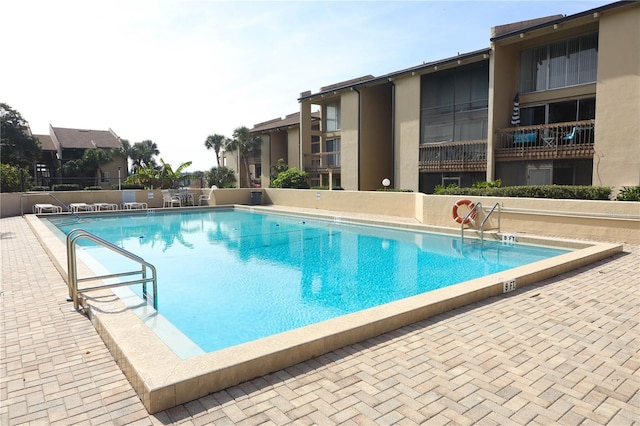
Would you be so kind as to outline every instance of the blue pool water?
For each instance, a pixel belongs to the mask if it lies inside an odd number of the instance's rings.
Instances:
[[[158,274],[158,312],[206,352],[213,351],[372,307],[562,254],[565,250],[520,244],[505,245],[500,242],[479,242],[468,239],[461,245],[460,237],[387,228],[233,210],[205,210],[188,212],[97,216],[89,215],[77,222],[67,219],[49,219],[65,234],[75,228],[85,229],[143,258],[156,266]],[[131,270],[132,264],[115,253],[82,240],[80,247],[112,272]],[[131,287],[139,295],[141,285]]]

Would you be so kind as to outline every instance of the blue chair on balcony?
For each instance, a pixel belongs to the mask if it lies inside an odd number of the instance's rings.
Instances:
[[[563,137],[563,141],[573,141],[576,139],[576,135],[577,131],[578,128],[574,126],[571,131],[571,132],[567,134]]]

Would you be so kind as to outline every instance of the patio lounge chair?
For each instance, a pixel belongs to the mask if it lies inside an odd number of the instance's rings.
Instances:
[[[52,213],[62,213],[62,209],[60,206],[49,204],[34,204],[33,207],[33,214]]]
[[[125,203],[121,203],[121,209],[126,210],[143,209],[147,209],[148,207],[147,203],[141,202],[143,203],[137,202],[123,202]]]
[[[199,196],[199,205],[203,204],[202,203],[202,201],[206,201],[208,205],[212,195],[213,191],[219,188],[215,185],[212,185],[207,195],[204,194]]]
[[[70,203],[69,206],[71,210],[71,211],[76,213],[80,211],[93,211],[93,206],[85,203]]]
[[[92,204],[94,211],[111,210],[115,210],[119,209],[117,204],[107,203],[102,202],[100,203],[94,203]]]

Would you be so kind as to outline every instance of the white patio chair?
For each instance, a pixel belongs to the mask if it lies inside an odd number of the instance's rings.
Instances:
[[[171,194],[170,192],[166,190],[162,190],[163,202],[163,208],[169,207],[173,207],[177,205],[177,207],[181,207],[182,203],[179,197]]]
[[[207,195],[204,194],[199,196],[199,205],[203,204],[202,203],[202,201],[206,201],[208,205],[212,195],[213,191],[219,188],[215,185],[212,185]]]

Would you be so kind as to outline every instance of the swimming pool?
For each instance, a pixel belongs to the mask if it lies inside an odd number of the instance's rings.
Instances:
[[[227,209],[223,210],[82,217],[81,222],[67,218],[50,220],[64,233],[80,227],[143,258],[156,266],[158,273],[158,310],[165,322],[161,328],[155,315],[151,326],[162,337],[169,326],[174,326],[185,339],[164,339],[181,358],[218,350],[385,304],[566,253],[566,249],[468,239],[462,244],[459,236],[368,226],[351,223]],[[83,250],[111,273],[132,269],[131,261],[90,242],[83,242]],[[129,293],[117,288],[116,293],[126,299]],[[143,318],[148,317],[149,310],[138,310]],[[140,296],[140,286],[131,286],[132,290]]]
[[[118,297],[109,289],[84,294],[82,302],[87,315],[146,408],[152,414],[198,398],[250,379],[281,370],[305,360],[403,327],[454,309],[493,297],[509,297],[510,293],[504,294],[506,284],[517,283],[516,297],[526,297],[520,289],[545,279],[606,258],[622,251],[622,244],[597,243],[518,234],[518,241],[539,245],[570,249],[567,253],[503,271],[320,322],[215,351],[182,358],[168,346],[167,339],[176,338],[176,330],[167,327],[161,340],[159,331],[150,329],[149,323],[161,323],[162,316],[149,313],[144,321],[134,312],[137,302],[131,303]],[[459,236],[459,229],[431,227],[404,221],[398,218],[370,216],[348,212],[325,212],[314,209],[297,209],[268,206],[253,207],[231,206],[234,210],[289,213],[306,218],[318,218],[325,222],[347,221],[374,225],[395,226],[413,231],[431,231]],[[65,278],[67,261],[63,234],[43,218],[25,214],[25,219],[60,273]],[[125,227],[132,229],[131,235],[134,240],[142,235],[137,232],[156,210],[135,212]],[[460,256],[476,257],[481,253],[486,258],[491,256],[491,250],[477,251],[477,241],[467,244],[470,239],[465,238],[465,246],[453,246]],[[160,231],[153,245],[160,246],[192,243],[193,230],[182,243],[169,239]],[[74,227],[83,227],[85,220],[97,213],[79,214],[80,222],[68,215],[59,216],[63,220],[72,219]],[[83,259],[78,259],[79,273],[92,271]],[[400,251],[393,261],[401,264],[407,259]],[[201,209],[206,211],[229,210],[228,206]],[[178,346],[185,346],[180,333]],[[123,212],[114,212],[112,216],[121,216]],[[382,241],[380,247],[391,243]],[[59,297],[66,297],[65,291]]]

